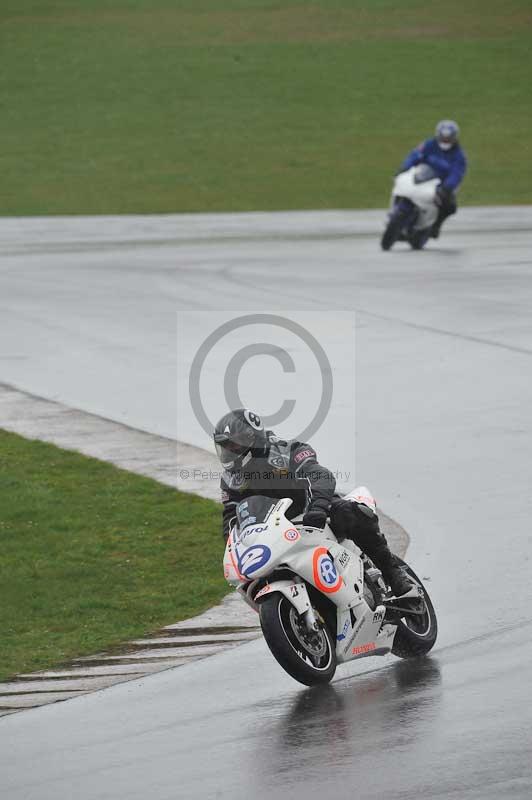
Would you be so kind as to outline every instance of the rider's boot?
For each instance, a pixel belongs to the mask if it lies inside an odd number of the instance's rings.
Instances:
[[[439,237],[442,224],[448,217],[456,213],[457,207],[455,198],[452,196],[449,202],[443,206],[439,208],[436,221],[434,222],[430,231],[430,236],[436,239]]]
[[[385,581],[390,587],[393,594],[397,597],[404,595],[411,590],[414,584],[407,574],[406,574],[389,548],[385,537],[380,533],[375,538],[377,541],[366,547],[365,552],[381,572]]]
[[[434,222],[430,231],[430,236],[435,239],[439,238],[441,227],[444,221],[449,214],[446,210],[439,209],[438,216],[435,222]]]

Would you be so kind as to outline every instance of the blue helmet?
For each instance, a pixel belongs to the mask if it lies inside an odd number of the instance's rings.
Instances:
[[[444,150],[449,150],[458,142],[459,132],[459,126],[454,120],[442,120],[436,125],[435,134],[439,147]]]

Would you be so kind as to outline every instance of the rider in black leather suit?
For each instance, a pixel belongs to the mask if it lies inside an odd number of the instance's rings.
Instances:
[[[332,530],[338,538],[350,538],[366,553],[380,570],[395,596],[403,595],[411,589],[412,583],[399,566],[389,548],[384,535],[380,532],[377,514],[366,505],[335,495],[335,477],[329,470],[318,463],[316,453],[310,445],[296,440],[281,440],[271,431],[265,431],[258,415],[246,409],[236,409],[223,416],[217,425],[214,434],[215,446],[224,470],[221,480],[223,511],[223,535],[227,539],[237,506],[242,500],[253,495],[263,495],[277,499],[289,497],[294,501],[288,512],[291,519],[303,514],[303,525],[323,529],[329,516]]]

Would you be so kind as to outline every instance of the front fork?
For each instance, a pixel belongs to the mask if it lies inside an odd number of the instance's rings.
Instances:
[[[253,597],[256,605],[261,598],[277,592],[285,596],[295,609],[299,616],[303,619],[305,626],[310,633],[319,631],[320,626],[311,603],[306,585],[302,582],[295,582],[288,580],[279,580],[267,584]]]
[[[409,228],[415,221],[417,214],[417,210],[414,204],[406,198],[402,197],[395,197],[394,206],[392,210],[392,216],[401,221],[401,227]]]

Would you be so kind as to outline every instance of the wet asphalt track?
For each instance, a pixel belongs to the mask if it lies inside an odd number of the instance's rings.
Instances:
[[[257,309],[274,287],[282,287],[283,308],[357,309],[357,478],[373,487],[383,508],[405,526],[413,538],[408,558],[428,582],[440,619],[441,636],[431,659],[421,665],[374,658],[340,668],[333,686],[322,692],[304,690],[281,672],[261,641],[192,665],[61,704],[0,719],[0,773],[7,798],[165,798],[269,797],[283,789],[292,797],[385,797],[528,798],[532,795],[531,750],[532,573],[529,494],[532,447],[532,215],[529,209],[464,211],[425,253],[378,252],[379,214],[333,214],[104,221],[52,221],[51,225],[2,221],[0,380],[157,433],[175,436],[175,309],[205,309],[224,302]],[[328,461],[341,460],[341,429],[336,444],[329,444]]]

